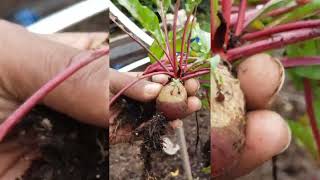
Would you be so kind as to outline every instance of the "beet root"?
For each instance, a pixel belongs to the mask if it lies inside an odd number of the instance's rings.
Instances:
[[[186,114],[187,108],[187,92],[185,88],[181,82],[177,79],[172,79],[172,81],[163,87],[160,92],[158,96],[156,101],[156,105],[157,111],[162,112],[165,117],[169,120],[175,120],[179,118],[181,118]]]
[[[212,177],[216,177],[227,174],[231,169],[237,165],[243,148],[245,143],[245,104],[244,95],[240,87],[240,82],[231,75],[227,68],[223,66],[219,66],[216,71],[216,73],[211,75],[211,103],[210,107],[211,117],[211,171]],[[217,82],[219,78],[221,82]]]

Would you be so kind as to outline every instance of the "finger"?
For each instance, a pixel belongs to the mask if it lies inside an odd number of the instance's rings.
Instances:
[[[167,81],[168,83],[170,77],[168,75],[162,74],[157,74],[159,75],[155,75],[150,78],[146,78],[146,80],[151,80],[153,82],[159,83],[163,85],[167,84]],[[124,73],[130,76],[137,77],[141,77],[143,74],[143,72],[126,72]]]
[[[16,161],[14,165],[7,170],[1,177],[1,179],[18,179],[24,175],[25,173],[30,167],[33,161],[39,157],[39,152],[33,150],[29,150],[29,151]]]
[[[143,72],[124,72],[125,74],[133,77],[141,77],[143,74]]]
[[[253,110],[260,109],[264,109],[269,107],[274,99],[281,88],[284,81],[284,69],[280,62],[274,58],[267,54],[259,54],[252,56],[247,59],[240,64],[237,69],[238,77],[240,81],[241,88],[244,93],[246,98],[247,108]]]
[[[0,179],[4,178],[3,177],[9,169],[17,163],[17,161],[30,149],[27,147],[23,147],[21,148],[17,148],[10,150],[12,151],[2,152],[0,155],[1,160],[0,165]]]
[[[200,87],[200,84],[198,80],[191,78],[193,79],[189,79],[184,82],[184,85],[186,89],[188,96],[192,96],[196,95],[196,94]]]
[[[60,33],[54,34],[38,35],[47,39],[73,47],[78,49],[85,50],[95,48],[97,47],[104,42],[105,42],[108,37],[108,33],[98,32],[86,33],[82,33],[76,32],[78,33],[73,32],[71,32],[66,33]]]
[[[152,81],[158,83],[162,84],[163,85],[167,84],[170,78],[168,75],[162,74],[158,74],[160,75],[156,75],[152,76]]]
[[[273,156],[277,155],[285,150],[289,146],[291,139],[291,134],[289,128],[287,124],[281,117],[281,116],[274,112],[265,110],[261,110],[248,113],[248,117],[246,134],[246,144],[243,153],[240,158],[239,165],[232,170],[232,174],[233,178],[245,175],[272,158]]]
[[[162,87],[162,85],[161,84],[152,82],[142,79],[132,86],[125,91],[124,91],[123,95],[125,95],[133,99],[138,101],[145,102],[155,99],[158,95]],[[127,75],[111,69],[110,72],[110,89],[112,93],[117,93],[127,85],[136,80],[137,80],[137,78],[130,76]]]
[[[202,104],[199,98],[198,98],[194,96],[190,96],[192,97],[188,97],[187,101],[188,107],[187,111],[186,116],[192,114],[192,113],[197,111],[201,109]]]
[[[43,38],[36,34],[32,33],[21,27],[6,22],[0,21],[0,32],[6,32],[6,36],[1,36],[0,41],[7,45],[0,48],[0,72],[1,80],[4,80],[5,88],[16,101],[20,102],[31,96],[37,90],[69,65],[75,59],[71,58],[79,54],[81,51],[72,47]],[[56,110],[64,113],[83,122],[106,127],[106,87],[108,74],[105,68],[107,58],[106,56],[94,62],[93,62],[80,70],[50,93],[41,103],[42,103]],[[19,53],[16,52],[17,47],[19,47]]]

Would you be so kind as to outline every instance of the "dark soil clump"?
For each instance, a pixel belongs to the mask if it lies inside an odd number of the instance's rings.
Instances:
[[[152,160],[152,154],[157,152],[161,152],[163,148],[163,140],[161,136],[165,134],[166,128],[166,124],[167,126],[168,122],[164,116],[160,113],[156,113],[149,121],[144,124],[143,123],[143,127],[139,128],[135,131],[135,135],[137,136],[141,136],[143,137],[143,141],[141,145],[140,146],[140,158],[143,160],[144,164],[144,173],[145,179],[153,179],[152,166],[151,164]]]
[[[14,131],[12,135],[17,134],[21,137],[21,134],[31,135],[32,138],[29,137],[24,139],[31,140],[33,145],[36,145],[40,150],[42,156],[33,162],[31,166],[21,179],[28,180],[82,180],[107,179],[109,173],[108,170],[108,147],[107,130],[80,123],[65,115],[56,112],[45,107],[36,107],[23,120]]]

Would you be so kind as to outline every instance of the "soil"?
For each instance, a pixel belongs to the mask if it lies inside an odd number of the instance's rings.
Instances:
[[[188,150],[190,158],[193,176],[200,179],[210,179],[208,174],[205,168],[208,167],[210,163],[209,159],[208,144],[206,143],[209,139],[209,112],[205,111],[201,111],[197,113],[198,117],[200,137],[197,152],[195,152],[195,148],[197,135],[196,122],[195,114],[189,116],[183,120]],[[144,179],[144,164],[140,157],[140,148],[142,141],[137,141],[132,143],[124,143],[110,146],[109,149],[110,159],[109,170],[110,172],[109,179],[113,180],[136,179]],[[181,157],[179,151],[174,155],[169,155],[162,151],[158,152],[152,153],[151,160],[151,168],[152,174],[160,179],[184,179],[182,163]],[[165,136],[170,138],[174,143],[178,143],[176,137],[172,134],[166,134]]]
[[[40,157],[32,163],[31,167],[27,171],[22,178],[25,180],[78,180],[83,179],[83,180],[106,179],[108,174],[107,168],[108,164],[108,155],[107,146],[108,148],[107,130],[80,123],[73,119],[65,115],[61,114],[42,106],[35,107],[12,132],[11,136],[18,136],[23,139],[25,144],[36,146],[40,151]]]

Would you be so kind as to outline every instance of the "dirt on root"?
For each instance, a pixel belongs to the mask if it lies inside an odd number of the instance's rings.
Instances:
[[[26,180],[84,180],[107,179],[108,175],[108,141],[107,137],[108,131],[105,129],[95,127],[81,123],[65,115],[56,112],[45,107],[40,107],[40,106],[33,109],[13,131],[11,136],[20,136],[20,139],[25,139],[25,144],[31,144],[40,150],[41,155],[37,160],[33,161],[31,166],[23,176],[21,179]]]
[[[200,137],[197,152],[195,152],[195,147],[197,136],[197,128],[195,114],[191,115],[183,120],[188,150],[190,158],[193,175],[194,179],[210,179],[207,169],[210,163],[210,156],[208,140],[209,140],[209,130],[210,124],[208,111],[201,111],[197,113],[199,122],[199,133]],[[110,153],[109,162],[109,169],[110,173],[109,178],[110,180],[145,179],[144,175],[144,163],[140,155],[140,148],[143,141],[137,141],[130,143],[125,143],[113,145],[109,147],[109,155]],[[174,155],[169,155],[162,151],[158,152],[151,153],[151,174],[159,179],[185,179],[183,169],[181,157],[179,151]],[[171,139],[174,143],[178,143],[176,137],[172,134],[167,134],[164,136]]]

